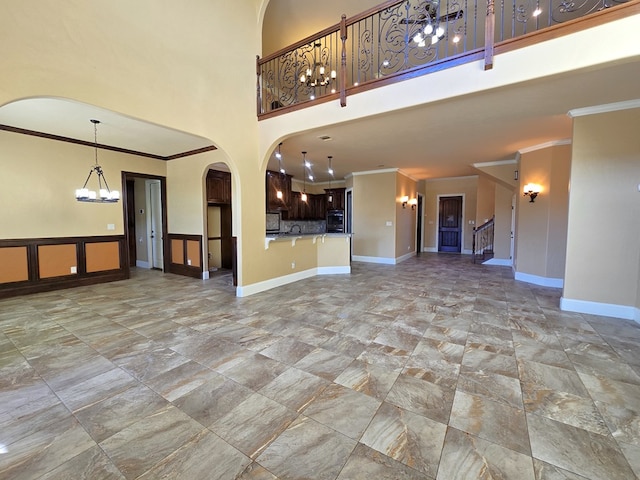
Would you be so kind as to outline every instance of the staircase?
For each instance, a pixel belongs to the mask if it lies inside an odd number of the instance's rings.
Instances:
[[[492,217],[491,219],[478,227],[474,228],[472,248],[472,263],[482,263],[492,258],[494,254],[494,229],[495,217]]]

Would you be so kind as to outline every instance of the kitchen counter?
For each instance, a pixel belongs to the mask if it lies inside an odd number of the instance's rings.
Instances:
[[[271,242],[282,242],[291,241],[292,248],[298,240],[305,239],[311,239],[314,244],[319,240],[323,243],[325,238],[350,238],[352,234],[344,233],[329,233],[325,232],[321,233],[297,233],[281,232],[276,234],[267,234],[265,238],[265,250],[268,249]]]

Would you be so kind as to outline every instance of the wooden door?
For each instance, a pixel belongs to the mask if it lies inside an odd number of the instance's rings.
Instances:
[[[438,252],[461,252],[462,228],[462,196],[453,196],[451,197],[441,197],[439,205],[439,213]]]

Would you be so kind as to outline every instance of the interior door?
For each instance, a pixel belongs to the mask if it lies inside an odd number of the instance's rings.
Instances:
[[[439,231],[438,252],[461,252],[462,226],[462,196],[453,196],[451,197],[441,197],[439,205]]]
[[[152,268],[157,269],[163,269],[163,240],[161,191],[161,186],[160,181],[156,180],[148,180],[149,190],[149,203],[148,207],[150,220],[150,240],[149,244],[151,249]]]

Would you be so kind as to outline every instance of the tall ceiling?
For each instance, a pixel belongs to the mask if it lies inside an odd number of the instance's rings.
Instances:
[[[282,146],[285,168],[298,179],[302,178],[302,151],[307,151],[317,181],[340,180],[350,173],[385,168],[398,168],[418,179],[463,176],[477,173],[472,164],[514,159],[519,149],[570,138],[572,122],[566,113],[573,109],[640,98],[640,57],[631,61],[578,71],[439,102],[338,125],[332,125],[286,138]],[[93,141],[93,128],[88,119],[95,118],[101,120],[98,131],[98,143],[167,157],[211,146],[211,140],[129,118],[109,111],[67,100],[42,98],[22,100],[0,107],[0,124],[89,141]],[[377,0],[326,0],[320,4],[295,0],[271,0],[264,16],[263,54],[269,53],[337,22],[343,12],[350,16],[379,4]],[[331,177],[327,174],[328,156],[332,156],[335,175]],[[267,168],[278,169],[277,161],[273,156]]]

